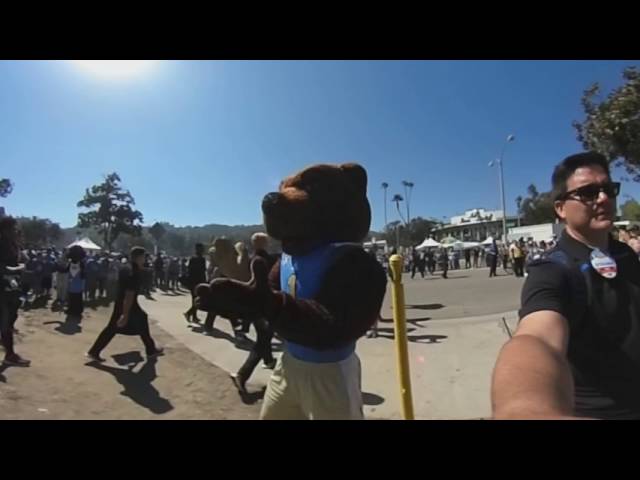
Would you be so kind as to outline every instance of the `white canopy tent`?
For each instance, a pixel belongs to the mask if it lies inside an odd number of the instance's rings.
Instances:
[[[67,246],[68,249],[74,246],[79,246],[88,251],[98,251],[102,250],[101,247],[96,244],[90,239],[86,237],[75,241]]]
[[[416,247],[416,250],[421,250],[431,248],[437,248],[443,246],[438,242],[436,241],[432,238],[426,238],[421,244]]]
[[[481,243],[481,245],[491,245],[493,242],[493,237],[489,236],[486,240]],[[499,240],[496,240],[496,244],[500,244],[503,243]]]
[[[446,237],[441,240],[441,244],[444,246],[450,246],[454,243],[458,241],[455,237],[449,236],[447,237]]]
[[[448,248],[452,248],[455,250],[465,250],[475,248],[481,246],[480,242],[470,242],[458,240],[453,237],[448,237],[442,240],[442,245]],[[486,245],[488,243],[483,243],[482,245]],[[490,240],[488,244],[492,243]]]
[[[449,246],[451,247],[455,250],[463,250],[464,248],[464,242],[458,240],[454,242]]]

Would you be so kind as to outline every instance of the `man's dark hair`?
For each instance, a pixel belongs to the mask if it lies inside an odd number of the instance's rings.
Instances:
[[[201,243],[196,243],[195,246],[196,251],[199,251],[204,250],[204,245]]]
[[[130,251],[130,257],[132,261],[137,258],[143,256],[145,256],[146,252],[144,248],[139,246],[134,246]]]
[[[565,158],[562,162],[555,167],[552,177],[552,197],[554,201],[561,199],[563,195],[567,193],[567,181],[576,170],[582,167],[597,165],[601,167],[610,178],[610,172],[609,163],[604,155],[596,152],[582,152],[584,153],[575,154]]]
[[[14,217],[8,216],[7,216],[0,219],[0,232],[4,232],[16,227],[17,225],[17,221]]]

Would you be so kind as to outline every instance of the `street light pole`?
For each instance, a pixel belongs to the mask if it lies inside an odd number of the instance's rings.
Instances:
[[[496,161],[499,165],[499,180],[501,201],[503,214],[502,219],[502,223],[503,237],[502,239],[504,245],[507,241],[506,212],[505,191],[504,187],[504,183],[503,160],[504,154],[507,144],[515,139],[515,136],[511,134],[507,137],[506,141],[501,150],[500,157]],[[493,162],[489,162],[489,166],[493,166]]]
[[[387,182],[383,182],[381,185],[384,191],[384,220],[385,224],[384,227],[386,230],[387,222],[387,203],[386,205],[387,197],[387,190],[388,186],[389,186]]]
[[[499,161],[500,192],[503,214],[502,219],[503,235],[502,240],[504,245],[506,245],[507,239],[506,214],[506,209],[505,194],[504,183],[503,164],[502,155]]]

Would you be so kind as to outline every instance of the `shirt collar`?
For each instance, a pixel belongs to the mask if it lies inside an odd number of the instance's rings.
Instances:
[[[582,261],[589,261],[591,253],[594,249],[571,236],[565,229],[561,234],[557,244],[562,250],[571,255],[576,259]],[[618,243],[609,233],[609,252],[612,256],[616,254],[621,250],[619,241]]]

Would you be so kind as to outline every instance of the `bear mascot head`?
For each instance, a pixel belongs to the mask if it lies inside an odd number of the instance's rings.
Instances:
[[[270,236],[281,241],[283,252],[294,255],[304,253],[320,245],[333,242],[361,242],[368,233],[371,220],[370,206],[366,196],[367,176],[365,169],[357,164],[350,163],[341,165],[332,165],[322,164],[311,166],[283,180],[280,185],[279,191],[267,194],[262,201],[262,208],[265,227]]]

